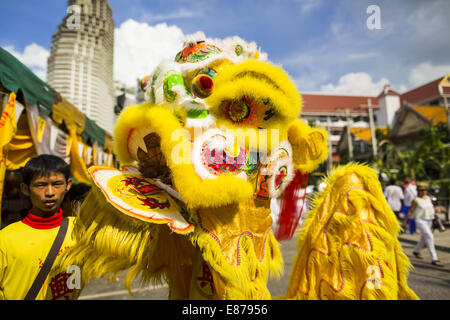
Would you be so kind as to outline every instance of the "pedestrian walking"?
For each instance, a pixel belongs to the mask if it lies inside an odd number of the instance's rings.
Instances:
[[[410,209],[403,222],[403,227],[406,227],[409,218],[415,219],[417,228],[421,231],[421,236],[413,251],[414,256],[419,259],[423,259],[420,252],[425,243],[429,250],[432,260],[432,264],[441,267],[445,266],[440,261],[437,255],[434,243],[434,237],[431,229],[433,220],[435,215],[435,209],[430,197],[428,195],[428,189],[426,183],[418,183],[418,196],[413,199]]]
[[[385,188],[384,193],[388,203],[395,214],[399,219],[402,205],[402,201],[404,198],[404,194],[402,188],[398,185],[396,185],[394,177],[389,180],[389,185]]]
[[[413,180],[409,177],[405,177],[403,186],[404,190],[404,198],[402,210],[402,211],[405,217],[406,216],[410,209],[413,199],[417,197],[417,187]],[[408,222],[410,234],[414,234],[416,229],[415,219],[410,219]]]

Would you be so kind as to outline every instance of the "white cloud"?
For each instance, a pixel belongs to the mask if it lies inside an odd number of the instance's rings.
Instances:
[[[450,73],[450,65],[433,65],[429,62],[423,62],[412,69],[409,74],[408,77],[409,84],[413,87],[421,86],[426,83],[434,80],[445,75],[446,73]]]
[[[392,88],[396,91],[401,94],[407,91],[407,86],[403,85],[391,85]]]
[[[130,19],[120,25],[115,31],[114,73],[114,79],[123,83],[129,87],[135,88],[136,84],[136,80],[151,74],[162,59],[166,59],[171,57],[175,57],[176,53],[181,50],[184,36],[182,30],[176,26],[169,26],[165,23],[163,23],[151,26],[146,23],[140,23],[134,20]]]
[[[300,3],[300,9],[303,14],[306,14],[310,12],[316,8],[322,5],[322,0],[299,0],[301,1],[296,1]]]
[[[36,43],[32,43],[24,48],[23,53],[16,50],[14,46],[11,45],[3,47],[3,48],[14,56],[35,73],[40,78],[45,81],[46,77],[47,59],[49,55],[49,51]]]
[[[358,72],[356,73],[349,73],[344,75],[340,77],[337,84],[335,85],[331,83],[321,86],[321,92],[325,93],[336,94],[363,95],[378,95],[382,90],[385,84],[389,83],[388,79],[383,78],[376,82],[373,81],[372,77],[368,74],[364,72]]]

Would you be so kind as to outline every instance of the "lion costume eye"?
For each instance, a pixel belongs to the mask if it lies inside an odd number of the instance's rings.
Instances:
[[[260,128],[265,126],[265,122],[272,118],[272,117],[277,114],[270,100],[266,99],[262,100],[247,96],[242,96],[241,98],[234,100],[225,100],[222,104],[220,110],[223,117],[235,124],[243,125]]]
[[[225,116],[230,120],[235,123],[240,123],[246,120],[250,117],[251,111],[251,107],[249,104],[249,99],[245,97],[242,98],[242,99],[234,101],[229,101],[225,107]]]
[[[201,70],[198,73],[192,80],[192,91],[194,94],[196,96],[203,99],[211,95],[214,87],[214,83],[213,79],[216,74],[215,70],[211,68],[206,67]]]

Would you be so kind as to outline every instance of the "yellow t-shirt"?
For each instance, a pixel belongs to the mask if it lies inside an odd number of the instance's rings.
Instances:
[[[23,300],[34,281],[48,254],[59,229],[59,225],[53,227],[49,229],[39,229],[20,221],[7,226],[0,233],[0,300]],[[73,277],[78,276],[76,271],[68,273],[59,267],[62,253],[75,243],[72,237],[73,221],[74,217],[69,217],[68,230],[61,248],[50,272],[35,300],[46,300],[77,299],[81,292],[77,284],[82,281],[77,282]]]

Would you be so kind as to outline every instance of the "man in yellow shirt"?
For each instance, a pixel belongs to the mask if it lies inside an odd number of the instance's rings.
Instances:
[[[24,299],[43,265],[59,230],[63,217],[61,205],[65,195],[69,190],[71,186],[70,172],[69,167],[62,159],[52,155],[42,155],[30,160],[23,169],[23,182],[21,186],[22,192],[31,198],[32,207],[27,216],[21,221],[11,224],[0,231],[0,300],[20,300]],[[69,270],[61,270],[59,264],[62,253],[73,245],[74,241],[71,236],[73,227],[73,217],[68,217],[68,223],[67,232],[50,272],[46,278],[35,299],[39,300],[66,299],[77,299],[81,291],[80,288],[79,269],[75,266]]]

